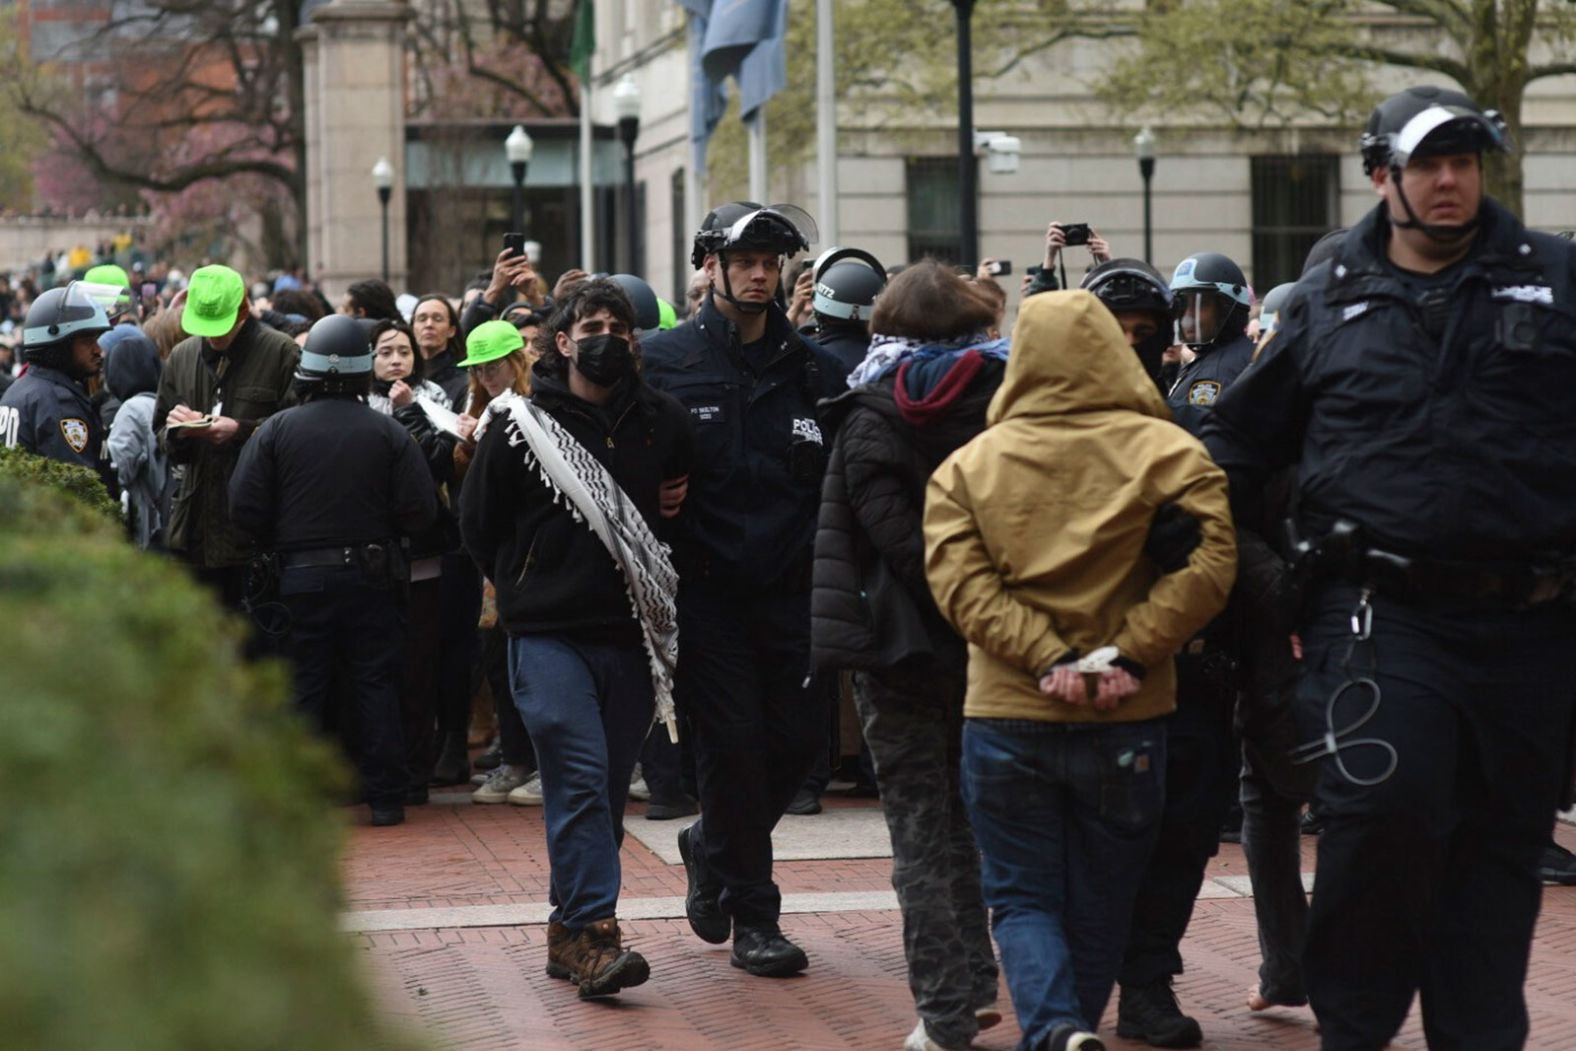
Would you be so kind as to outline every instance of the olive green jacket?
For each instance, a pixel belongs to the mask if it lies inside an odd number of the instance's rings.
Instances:
[[[204,357],[205,339],[190,337],[174,347],[162,371],[152,423],[173,467],[183,475],[173,498],[168,546],[199,567],[213,568],[245,564],[256,551],[252,538],[231,524],[228,506],[228,484],[244,444],[267,417],[293,403],[292,381],[299,359],[299,349],[290,337],[250,318],[231,345],[210,364]],[[179,403],[206,414],[218,406],[220,414],[238,420],[237,438],[217,447],[188,436],[171,437],[165,426],[168,413]]]

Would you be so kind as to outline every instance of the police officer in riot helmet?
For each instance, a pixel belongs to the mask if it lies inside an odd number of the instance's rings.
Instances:
[[[691,262],[706,275],[707,293],[692,319],[643,343],[645,377],[685,405],[695,432],[696,454],[674,548],[680,576],[678,699],[688,722],[704,818],[679,836],[690,884],[685,907],[692,929],[703,939],[718,944],[733,936],[733,963],[754,975],[781,976],[804,970],[808,958],[778,927],[782,898],[772,878],[771,833],[826,742],[829,713],[825,692],[811,688],[809,589],[814,537],[826,454],[816,403],[846,387],[846,369],[836,357],[796,333],[775,298],[785,260],[817,238],[813,219],[794,206],[736,202],[712,210],[695,236]]]
[[[1423,86],[1398,93],[1377,106],[1361,138],[1361,153],[1379,203],[1343,237],[1334,255],[1298,282],[1260,359],[1221,397],[1205,426],[1205,444],[1229,475],[1239,523],[1259,521],[1253,505],[1271,472],[1295,463],[1297,506],[1288,550],[1306,579],[1300,629],[1306,660],[1297,695],[1300,757],[1320,765],[1316,796],[1325,818],[1303,957],[1306,987],[1328,1049],[1378,1049],[1395,1035],[1419,991],[1430,1047],[1521,1047],[1529,1039],[1524,983],[1540,892],[1534,869],[1569,785],[1575,705],[1570,641],[1576,631],[1576,417],[1563,398],[1576,384],[1576,246],[1533,230],[1484,193],[1483,154],[1510,150],[1503,121],[1459,91]]]
[[[1142,876],[1119,974],[1118,1035],[1165,1047],[1193,1047],[1203,1039],[1198,1021],[1183,1013],[1171,985],[1182,969],[1180,948],[1209,859],[1218,851],[1219,831],[1233,795],[1239,762],[1232,734],[1236,663],[1226,617],[1220,617],[1192,640],[1176,658],[1177,710],[1167,721],[1166,801],[1155,846]],[[1177,268],[1169,288],[1152,269],[1135,260],[1111,260],[1093,269],[1082,283],[1116,313],[1131,343],[1158,386],[1162,359],[1174,331],[1198,356],[1182,369],[1168,400],[1175,421],[1195,434],[1215,400],[1251,360],[1252,346],[1245,333],[1251,296],[1240,268],[1224,255],[1206,252],[1187,257]],[[1170,531],[1197,527],[1174,508],[1163,507],[1156,514],[1155,529]]]
[[[1080,286],[1096,295],[1116,318],[1149,376],[1160,384],[1163,354],[1170,345],[1172,334],[1171,293],[1161,273],[1139,259],[1118,258],[1098,264],[1084,278]]]
[[[816,342],[839,358],[850,371],[858,367],[868,353],[870,338],[868,321],[876,298],[885,287],[887,279],[885,269],[875,256],[856,248],[831,248],[818,258],[813,268],[813,311]]]
[[[1253,297],[1241,268],[1221,253],[1203,252],[1185,258],[1176,268],[1170,284],[1177,339],[1191,349],[1196,358],[1183,367],[1167,399],[1176,422],[1198,436],[1205,413],[1252,359],[1252,344],[1246,334]]]
[[[1295,283],[1288,282],[1276,286],[1266,293],[1261,302],[1259,321],[1258,344],[1261,348],[1267,340],[1273,337],[1279,326],[1280,315],[1295,288]]]
[[[373,372],[368,324],[348,316],[330,315],[313,324],[295,378],[303,404],[268,417],[243,449],[228,490],[232,519],[272,553],[248,597],[255,617],[263,613],[265,576],[277,589],[277,600],[267,602],[270,613],[287,612],[288,649],[294,666],[296,704],[301,713],[326,725],[336,670],[342,671],[357,710],[353,718],[334,721],[359,727],[362,779],[374,826],[399,824],[408,789],[425,781],[426,771],[407,771],[397,683],[404,657],[403,583],[407,579],[400,540],[430,526],[437,513],[436,495],[419,447],[400,423],[364,404]]]
[[[85,382],[100,371],[103,357],[98,338],[112,328],[103,306],[88,295],[83,283],[74,283],[42,293],[30,307],[23,324],[23,351],[30,368],[0,396],[0,444],[96,470],[109,486],[112,476],[101,454],[105,431],[88,395]]]

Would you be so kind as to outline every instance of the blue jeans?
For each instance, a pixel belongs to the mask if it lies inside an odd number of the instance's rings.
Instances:
[[[967,719],[963,737],[963,794],[982,857],[982,887],[1021,1031],[1020,1051],[1040,1048],[1057,1026],[1072,1024],[1092,1031],[1102,1016],[1122,960],[1134,899],[1159,827],[1164,800],[1166,736],[1161,720],[1098,725],[1012,720]]]
[[[576,932],[593,922],[615,916],[621,877],[619,850],[623,834],[622,821],[631,773],[653,713],[654,693],[643,647],[579,642],[559,635],[511,636],[508,650],[510,683],[514,701],[535,748],[542,786],[550,876],[551,919]]]

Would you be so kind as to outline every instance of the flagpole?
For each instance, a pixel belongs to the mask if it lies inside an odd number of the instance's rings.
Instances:
[[[707,170],[707,142],[692,135],[691,144],[691,163],[686,174],[684,225],[688,234],[698,230],[706,212],[709,194]],[[692,71],[699,68],[704,39],[703,26],[698,16],[692,10],[689,15],[689,67]],[[690,103],[693,108],[698,102],[693,83],[690,92]],[[682,282],[675,278],[677,288],[686,287],[689,275],[685,273]]]
[[[838,197],[836,105],[835,97],[833,0],[817,0],[817,113],[819,225],[823,235],[821,242],[824,246],[837,245],[840,241]]]
[[[581,268],[593,272],[597,269],[595,263],[595,235],[593,167],[592,84],[590,75],[591,59],[588,55],[586,62],[586,74],[581,83],[580,130],[580,218]]]
[[[749,144],[749,191],[751,199],[762,204],[767,203],[768,187],[766,129],[766,106],[761,104],[747,123]]]

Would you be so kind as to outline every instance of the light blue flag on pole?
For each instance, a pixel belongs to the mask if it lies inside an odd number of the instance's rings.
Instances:
[[[692,143],[704,147],[726,110],[727,98],[725,74],[714,78],[708,74],[704,66],[705,42],[714,0],[676,0],[677,4],[692,15],[689,26],[691,63],[690,76],[690,138]]]
[[[747,122],[774,95],[785,87],[787,80],[785,40],[787,20],[787,0],[764,0],[762,6],[773,8],[773,19],[767,36],[761,38],[742,60],[736,75],[740,89],[741,115]]]
[[[741,94],[741,115],[747,120],[773,95],[786,85],[785,37],[787,20],[787,0],[677,0],[681,7],[695,15],[692,31],[698,26],[703,34],[699,75],[692,86],[692,139],[698,134],[703,116],[705,120],[704,137],[709,138],[725,107],[727,97],[725,82],[730,75],[738,81]]]

